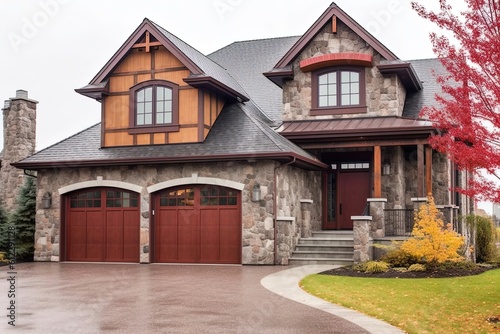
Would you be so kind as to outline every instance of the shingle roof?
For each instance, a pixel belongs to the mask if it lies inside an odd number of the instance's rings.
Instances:
[[[280,121],[282,113],[282,90],[271,81],[264,76],[263,73],[269,71],[300,37],[297,36],[293,37],[288,37],[245,41],[235,42],[207,56],[227,69],[231,74],[241,85],[249,95],[251,99],[255,102],[268,117],[275,121]]]
[[[441,86],[436,80],[433,71],[437,74],[443,74],[445,70],[439,59],[435,58],[431,59],[411,60],[407,62],[410,62],[415,70],[419,78],[422,82],[423,89],[417,92],[412,92],[407,94],[403,113],[404,118],[405,117],[417,119],[420,112],[424,106],[428,107],[437,106],[438,104],[435,98],[436,94],[442,94]]]
[[[33,169],[67,166],[68,167],[102,165],[107,165],[121,163],[133,164],[170,163],[189,161],[232,160],[256,158],[281,159],[294,157],[309,167],[323,167],[322,163],[317,161],[314,157],[296,145],[285,139],[264,123],[252,116],[256,107],[251,103],[244,104],[236,103],[227,105],[222,111],[209,135],[203,143],[161,145],[100,148],[101,125],[97,124],[75,135],[37,153],[15,164],[19,168]]]
[[[179,38],[152,21],[149,21],[169,40],[188,58],[196,64],[206,75],[211,77],[232,89],[248,97],[248,95],[242,87],[231,75],[231,74],[218,64]]]

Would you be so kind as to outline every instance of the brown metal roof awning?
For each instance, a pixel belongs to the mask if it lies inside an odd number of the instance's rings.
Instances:
[[[435,129],[430,121],[392,116],[374,117],[352,118],[319,120],[285,121],[277,130],[278,133],[305,149],[326,148],[388,146],[392,146],[426,144],[430,136],[437,133]]]
[[[341,119],[319,120],[287,121],[282,124],[276,131],[288,139],[295,140],[319,140],[323,139],[334,140],[366,140],[370,138],[377,139],[392,137],[390,138],[418,138],[427,137],[436,132],[431,122],[423,120],[402,118],[403,117],[388,116],[390,117],[372,117]]]

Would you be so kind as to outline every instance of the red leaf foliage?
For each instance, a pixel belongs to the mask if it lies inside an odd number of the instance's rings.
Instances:
[[[469,180],[468,188],[459,190],[463,193],[485,200],[500,202],[499,170],[500,166],[500,0],[465,0],[468,9],[457,14],[448,0],[438,0],[440,4],[440,11],[430,11],[420,4],[412,2],[413,9],[422,17],[434,23],[443,30],[452,34],[450,38],[432,32],[430,36],[434,52],[448,72],[437,77],[444,93],[436,97],[440,107],[424,108],[420,116],[432,119],[441,134],[431,137],[430,143],[436,150],[447,153],[460,169],[467,170],[474,176]]]

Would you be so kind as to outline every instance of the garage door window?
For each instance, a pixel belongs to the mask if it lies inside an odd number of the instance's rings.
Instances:
[[[96,208],[101,207],[101,192],[99,191],[88,191],[90,192],[79,193],[81,194],[72,195],[70,198],[70,207],[73,208]]]
[[[114,207],[117,208],[138,207],[138,194],[120,191],[106,191],[106,207],[110,208]]]
[[[194,189],[190,188],[182,188],[184,189],[179,189],[164,193],[160,197],[160,206],[194,206]]]
[[[201,197],[200,201],[202,206],[237,205],[237,192],[226,188],[212,187],[206,187],[201,190]]]

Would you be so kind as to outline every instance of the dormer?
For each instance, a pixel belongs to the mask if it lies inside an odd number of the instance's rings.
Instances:
[[[401,60],[334,3],[323,14],[280,60],[271,71],[263,74],[283,89],[283,121],[324,118],[394,116],[402,116],[403,109],[407,92],[418,91],[422,89],[421,83],[411,64]]]
[[[98,100],[102,105],[102,128],[101,147],[187,143],[203,142],[209,133],[219,114],[226,103],[248,101],[246,94],[239,84],[221,67],[175,36],[146,18],[87,86],[75,90],[80,94]]]

